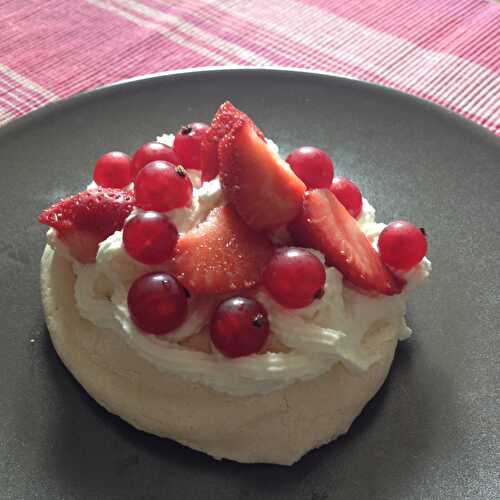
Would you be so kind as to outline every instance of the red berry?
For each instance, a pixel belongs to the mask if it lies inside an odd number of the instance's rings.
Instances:
[[[65,243],[73,257],[84,263],[94,262],[98,248],[98,244],[116,231],[121,230],[126,219],[132,210],[135,202],[133,192],[119,189],[97,187],[99,188],[82,192],[60,201],[41,212],[38,219],[40,223],[48,225],[57,230],[58,235]]]
[[[172,257],[178,238],[178,232],[176,227],[165,214],[157,212],[150,211],[138,213],[128,220],[123,229],[123,240],[124,248],[131,257],[140,262],[147,265],[154,265],[159,264]]]
[[[134,179],[140,170],[146,165],[154,161],[165,161],[177,165],[180,163],[178,158],[173,149],[163,143],[155,142],[148,142],[140,147],[134,154],[131,162],[132,178]]]
[[[351,180],[346,177],[335,177],[329,189],[344,206],[351,215],[356,219],[359,217],[362,209],[362,196],[358,187]]]
[[[237,108],[230,102],[226,101],[217,110],[211,122],[211,125],[201,144],[201,157],[200,162],[202,173],[202,181],[209,181],[216,177],[219,171],[218,146],[220,142],[226,134],[230,132],[238,120],[248,121],[252,123],[259,137],[264,139],[264,135],[253,123],[247,115]]]
[[[290,247],[277,250],[265,269],[263,277],[265,286],[272,297],[283,306],[290,308],[300,308],[308,306],[317,298],[322,296],[326,278],[324,266],[319,259],[306,249]]]
[[[269,334],[269,324],[266,310],[259,302],[251,298],[239,297],[232,297],[222,302],[215,311],[210,324],[210,334],[212,342],[218,350],[228,357],[233,358],[255,354],[264,346]]]
[[[237,120],[233,127],[218,144],[218,156],[220,167],[220,179],[221,189],[227,201],[232,204],[243,221],[255,230],[273,229],[292,221],[300,212],[306,186],[291,170],[286,163],[275,154],[261,137],[261,134],[250,120]]]
[[[370,293],[374,292],[386,295],[393,295],[401,292],[404,282],[392,275],[383,263],[379,254],[372,246],[370,242],[358,224],[336,197],[329,190],[323,189],[306,191],[304,198],[301,213],[288,227],[296,243],[305,248],[313,248],[323,253],[327,265],[333,265],[342,273],[345,279],[360,288]]]
[[[156,335],[164,335],[179,327],[185,320],[187,312],[187,299],[186,292],[173,276],[166,273],[157,272],[144,275],[137,279],[130,288],[128,294],[128,306],[132,320],[137,327],[146,333]]]
[[[192,184],[185,169],[181,166],[175,166],[170,163],[162,161],[154,161],[141,169],[135,180],[134,188],[137,206],[145,210],[151,210],[165,212],[177,208],[190,206],[192,198]]]
[[[378,242],[379,250],[382,259],[385,264],[400,271],[406,271],[416,266],[423,258],[427,252],[427,240],[424,231],[409,222],[403,221],[395,221],[385,227],[379,236]]]
[[[210,127],[206,124],[202,123],[192,123],[185,126],[184,125],[176,135],[174,140],[173,149],[179,159],[181,164],[187,169],[201,169],[201,144]]]
[[[93,179],[95,183],[99,186],[107,188],[122,188],[129,184],[132,180],[131,171],[131,158],[126,154],[118,151],[114,151],[105,154],[98,159],[94,168]]]
[[[273,247],[263,233],[254,231],[245,224],[230,205],[214,208],[210,213],[206,220],[182,235],[179,239],[175,252],[173,273],[185,288],[194,294],[224,294],[235,293],[239,290],[252,287],[261,282],[262,270],[273,255]]]
[[[332,181],[334,173],[334,167],[331,158],[322,150],[318,148],[309,146],[304,146],[292,151],[289,155],[286,160],[290,165],[295,174],[304,182],[309,189],[318,188],[325,188],[329,187]]]

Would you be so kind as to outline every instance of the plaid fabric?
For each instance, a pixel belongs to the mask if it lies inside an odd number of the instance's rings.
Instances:
[[[180,68],[221,65],[289,66],[328,71],[383,84],[434,101],[484,126],[500,136],[500,3],[483,0],[172,0],[0,0],[0,125],[55,100],[128,77]]]

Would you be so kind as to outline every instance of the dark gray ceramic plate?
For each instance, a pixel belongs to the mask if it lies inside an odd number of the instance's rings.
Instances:
[[[0,130],[0,210],[2,237],[0,241],[1,312],[0,387],[0,497],[8,499],[35,498],[98,499],[258,499],[262,498],[324,500],[331,498],[499,498],[499,285],[500,141],[481,128],[429,103],[374,85],[327,75],[294,71],[235,69],[182,72],[138,79],[84,94],[38,111]],[[129,151],[163,131],[174,131],[183,123],[209,119],[218,104],[227,99],[249,112],[262,129],[287,152],[294,146],[312,143],[332,153],[337,173],[351,176],[377,208],[381,221],[404,217],[427,229],[434,269],[430,283],[412,297],[408,315],[415,336],[400,345],[388,381],[343,438],[308,455],[292,468],[219,462],[172,442],[138,432],[104,410],[88,397],[57,358],[48,338],[38,292],[39,259],[44,243],[44,230],[35,221],[38,212],[54,200],[82,189],[89,180],[96,157],[111,149]]]

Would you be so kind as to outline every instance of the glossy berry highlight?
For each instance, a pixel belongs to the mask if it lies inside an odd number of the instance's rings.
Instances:
[[[126,186],[132,181],[131,168],[131,158],[123,152],[113,151],[114,152],[109,152],[100,157],[96,163],[93,174],[93,180],[98,186],[106,188],[122,188]]]
[[[190,206],[192,199],[192,184],[186,171],[183,167],[174,165],[170,163],[162,161],[155,161],[147,165],[141,169],[135,180],[134,188],[135,192],[136,205],[144,210],[149,210],[162,212],[166,212],[176,208],[180,208]]]
[[[166,261],[172,257],[179,235],[176,227],[165,214],[152,211],[138,212],[126,222],[123,229],[123,242],[125,250],[131,257],[137,261],[147,265],[156,265]]]
[[[329,189],[336,197],[353,217],[357,219],[361,213],[362,209],[362,194],[356,184],[346,177],[339,176],[334,178]]]
[[[149,142],[142,145],[134,154],[131,161],[131,171],[132,179],[134,179],[142,168],[153,161],[166,161],[176,166],[180,163],[178,158],[173,149],[163,143],[155,142]]]
[[[182,127],[176,135],[174,140],[173,149],[181,164],[187,169],[201,169],[201,144],[209,129],[208,124],[197,122]]]
[[[395,221],[385,227],[379,236],[378,243],[379,251],[382,259],[385,264],[399,271],[407,271],[416,266],[423,259],[427,252],[427,239],[424,231],[409,222],[403,221]]]
[[[324,265],[318,258],[306,249],[293,247],[286,247],[278,249],[264,270],[263,278],[265,287],[274,300],[288,308],[301,308],[309,305],[315,300],[323,296],[326,277]]]
[[[186,318],[188,305],[186,292],[173,276],[167,273],[158,272],[144,275],[137,279],[130,288],[128,294],[128,306],[132,320],[137,327],[145,333],[159,336],[167,334],[180,326]]]
[[[266,342],[269,335],[269,324],[267,312],[260,302],[250,298],[242,297],[232,297],[219,304],[213,315],[210,326],[210,334],[212,342],[217,349],[227,357],[234,358],[258,353]]]
[[[327,188],[331,185],[334,174],[334,166],[330,157],[322,150],[318,148],[310,146],[303,146],[292,151],[288,156],[286,160],[296,175],[304,182],[308,189],[321,188]]]

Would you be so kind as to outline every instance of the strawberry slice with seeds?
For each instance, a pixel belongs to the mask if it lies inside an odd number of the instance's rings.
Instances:
[[[234,207],[244,221],[255,230],[272,229],[291,221],[300,213],[302,201],[306,186],[295,174],[286,162],[270,149],[266,143],[257,133],[251,123],[245,120],[238,120],[230,132],[225,135],[219,145],[220,177],[222,190],[226,198]]]
[[[226,101],[217,110],[212,120],[211,125],[202,142],[201,147],[201,159],[202,181],[207,181],[211,180],[217,176],[219,172],[218,145],[222,139],[233,127],[238,120],[246,120],[251,122],[260,138],[264,139],[264,134],[260,131],[246,114],[234,106],[230,101]]]
[[[194,294],[212,294],[232,292],[251,287],[260,282],[263,269],[272,256],[273,252],[273,247],[263,235],[252,230],[243,222],[231,206],[224,206],[213,209],[206,221],[200,224],[195,228],[181,236],[177,244],[174,260],[174,274],[184,287]]]
[[[327,264],[335,266],[343,275],[345,279],[363,290],[388,295],[393,295],[401,292],[404,283],[393,275],[384,265],[379,255],[359,227],[356,221],[334,195],[324,188],[306,192],[304,199],[301,213],[288,227],[298,244],[321,251],[325,256]]]
[[[41,224],[47,225],[57,230],[58,236],[65,244],[73,257],[83,263],[94,262],[97,252],[98,244],[116,231],[122,229],[125,220],[132,210],[135,201],[133,192],[116,189],[99,187],[99,188],[79,193],[56,203],[41,212],[38,219]]]

